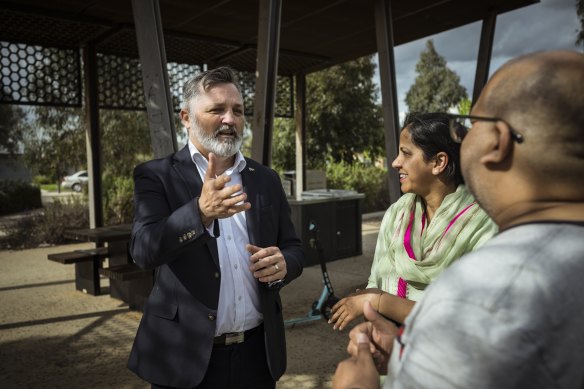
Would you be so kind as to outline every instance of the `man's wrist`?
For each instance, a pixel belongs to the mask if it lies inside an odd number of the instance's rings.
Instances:
[[[201,198],[197,198],[197,206],[202,225],[204,226],[202,227],[208,228],[210,227],[214,219],[210,218],[206,216],[205,215],[202,210],[199,203],[200,199]]]

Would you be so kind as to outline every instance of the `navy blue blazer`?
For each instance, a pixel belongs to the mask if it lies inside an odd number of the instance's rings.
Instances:
[[[178,152],[167,157],[147,162],[136,167],[134,173],[135,190],[134,199],[135,213],[130,245],[130,252],[135,262],[143,269],[156,269],[154,287],[146,303],[128,362],[129,369],[148,382],[171,387],[194,387],[202,381],[209,361],[213,345],[221,275],[216,240],[208,234],[199,217],[198,200],[203,184],[186,146]],[[246,157],[247,165],[241,173],[244,190],[252,208],[245,213],[250,243],[259,247],[278,246],[286,259],[287,269],[284,286],[302,273],[303,251],[291,221],[290,209],[279,178],[276,172]],[[278,289],[271,289],[258,281],[264,325],[267,360],[273,379],[278,380],[286,370],[286,345],[281,302]],[[221,233],[216,226],[215,235]]]

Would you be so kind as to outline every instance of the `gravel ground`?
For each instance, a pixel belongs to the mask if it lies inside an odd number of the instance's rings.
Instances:
[[[64,265],[47,260],[47,254],[92,246],[85,243],[19,251],[0,251],[0,388],[150,388],[147,384],[124,367],[141,316],[140,312],[129,310],[126,304],[107,295],[91,296],[75,290],[73,265]],[[335,331],[322,319],[287,327],[288,369],[277,385],[277,389],[310,389],[329,388],[337,363],[346,357],[347,329],[341,333]],[[326,263],[336,295],[343,296],[364,285],[368,276],[380,221],[378,217],[364,219],[363,228],[363,255]],[[319,265],[305,268],[303,275],[282,291],[285,320],[306,316],[313,302],[319,297],[322,290],[322,277]],[[107,285],[107,279],[102,279],[102,285]]]

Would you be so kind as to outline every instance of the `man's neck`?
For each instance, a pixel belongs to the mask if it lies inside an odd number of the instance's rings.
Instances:
[[[219,176],[232,166],[234,165],[237,153],[230,157],[219,157],[216,153],[215,175]],[[209,159],[209,152],[197,142],[190,139],[190,141],[193,145],[204,158],[208,161]]]
[[[215,168],[215,172],[217,176],[218,176],[222,175],[225,171],[234,165],[235,159],[235,154],[234,156],[221,158],[223,157],[217,157]],[[207,158],[208,160],[208,155]]]
[[[540,221],[563,221],[584,222],[584,202],[540,201],[536,202],[525,202],[512,204],[493,218],[499,226],[501,231],[516,225]]]

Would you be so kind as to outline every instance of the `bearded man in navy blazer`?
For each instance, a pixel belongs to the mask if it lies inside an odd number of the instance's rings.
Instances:
[[[231,68],[222,67],[201,73],[185,83],[183,90],[184,100],[180,116],[189,133],[189,144],[173,155],[138,165],[134,171],[135,193],[135,213],[130,249],[134,261],[144,269],[155,269],[155,285],[146,303],[127,366],[154,387],[231,389],[273,389],[286,368],[286,348],[280,289],[301,274],[304,254],[290,218],[290,210],[279,177],[275,171],[243,156],[240,151],[244,125],[244,106],[241,90]]]

